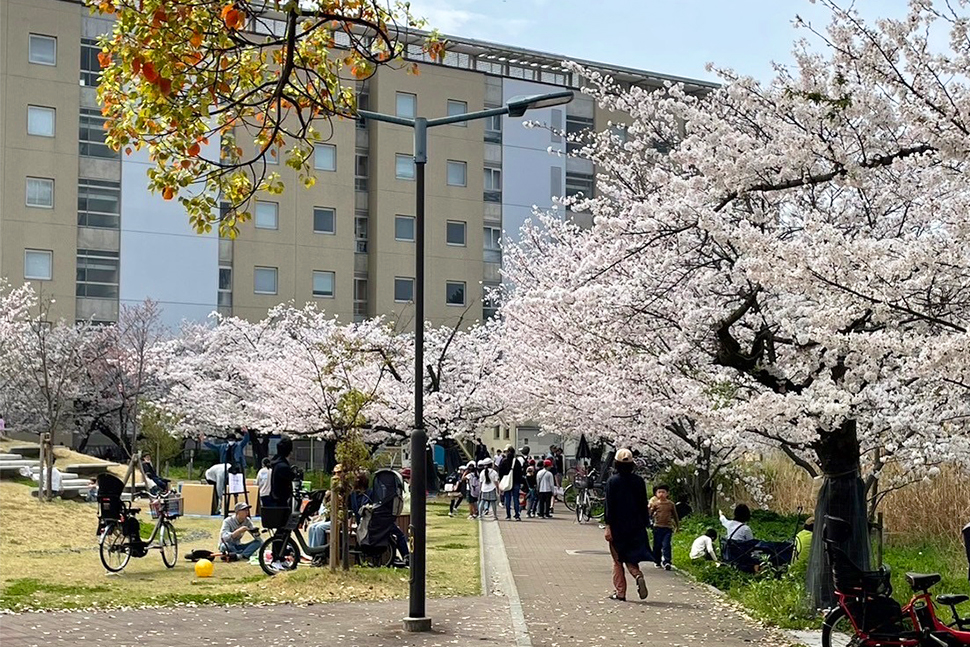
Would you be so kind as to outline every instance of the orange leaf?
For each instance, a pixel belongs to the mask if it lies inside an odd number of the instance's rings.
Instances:
[[[154,67],[153,63],[149,62],[145,62],[142,67],[142,75],[148,82],[153,83],[158,79],[158,75]]]
[[[162,196],[164,200],[171,200],[174,196],[175,192],[173,188],[167,185],[163,190]]]
[[[194,143],[189,147],[187,152],[189,156],[193,157],[197,156],[200,152],[200,146],[198,143]]]
[[[163,96],[168,96],[171,92],[171,87],[172,83],[170,79],[162,77],[160,78],[158,83],[160,91]]]
[[[198,48],[202,44],[203,36],[199,33],[193,33],[189,40],[190,44],[194,47]]]
[[[135,58],[132,62],[132,73],[137,76],[141,70],[142,66],[142,62],[140,58]]]
[[[110,53],[106,52],[100,52],[98,55],[98,60],[101,68],[107,68],[110,64],[112,59]]]
[[[223,20],[226,21],[229,12],[235,10],[235,7],[233,3],[229,3],[222,8],[220,15]]]
[[[185,159],[180,162],[183,169],[187,169],[191,166],[192,162],[190,160]]]

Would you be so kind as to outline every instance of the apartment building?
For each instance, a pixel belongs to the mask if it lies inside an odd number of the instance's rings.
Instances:
[[[101,114],[96,100],[98,36],[111,25],[73,0],[4,0],[0,5],[0,140],[0,187],[0,275],[15,284],[30,281],[38,292],[55,300],[54,315],[69,320],[115,321],[120,307],[150,298],[160,303],[166,324],[203,319],[214,310],[256,320],[279,302],[313,303],[347,321],[385,315],[405,330],[413,324],[414,265],[414,171],[411,129],[384,123],[333,121],[333,136],[315,150],[316,185],[310,189],[299,188],[292,170],[280,164],[279,171],[288,188],[284,195],[261,198],[235,241],[193,233],[179,204],[148,193],[145,154],[119,155],[104,145]],[[552,129],[525,129],[522,119],[503,117],[429,130],[427,181],[426,316],[434,324],[453,324],[463,315],[468,323],[494,314],[484,290],[501,282],[502,236],[514,236],[534,207],[550,208],[555,196],[594,192],[594,168],[586,161],[549,154],[568,147],[558,132],[576,132],[623,122],[623,115],[607,115],[578,90],[581,80],[561,68],[560,56],[449,36],[449,51],[440,64],[423,58],[417,40],[407,46],[407,56],[421,63],[419,76],[384,68],[360,87],[360,107],[403,116],[437,117],[498,106],[515,96],[577,88],[577,98],[567,106],[530,112],[526,118],[548,124]],[[592,64],[623,83],[657,87],[668,81],[684,81],[701,93],[711,84],[615,66]]]

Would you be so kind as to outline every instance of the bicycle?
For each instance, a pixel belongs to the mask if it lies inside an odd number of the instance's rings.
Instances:
[[[157,521],[148,540],[142,540],[140,534],[140,523],[137,516],[141,509],[133,507],[130,502],[119,506],[120,496],[116,502],[112,497],[106,497],[101,503],[101,511],[107,510],[109,514],[100,521],[102,527],[99,538],[99,552],[101,561],[106,570],[113,573],[122,571],[127,565],[132,557],[140,558],[146,556],[150,550],[159,550],[164,564],[167,568],[172,568],[176,565],[178,556],[178,539],[172,520],[182,515],[182,499],[178,495],[166,494],[155,495],[145,494],[150,500],[149,506],[151,517]]]
[[[602,519],[605,513],[605,491],[598,485],[590,485],[596,482],[596,470],[590,470],[589,475],[585,476],[577,474],[563,492],[563,502],[569,510],[576,512],[578,523],[583,523],[592,519]]]
[[[914,593],[909,603],[902,607],[891,596],[890,569],[885,566],[876,571],[863,571],[836,545],[849,537],[849,523],[834,517],[826,517],[824,533],[825,548],[831,560],[837,604],[824,618],[822,630],[822,647],[838,647],[847,644],[857,647],[956,647],[970,645],[970,617],[961,618],[956,609],[957,605],[970,601],[970,595],[936,595],[937,602],[952,609],[953,622],[947,624],[938,618],[929,589],[943,578],[938,574],[906,573],[906,580]]]

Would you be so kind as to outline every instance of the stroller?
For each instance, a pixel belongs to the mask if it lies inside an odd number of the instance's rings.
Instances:
[[[370,502],[360,508],[360,521],[357,528],[358,559],[362,563],[374,566],[391,566],[394,562],[397,552],[397,539],[401,532],[397,525],[397,518],[403,508],[404,496],[404,483],[399,473],[390,469],[380,469],[374,475]]]

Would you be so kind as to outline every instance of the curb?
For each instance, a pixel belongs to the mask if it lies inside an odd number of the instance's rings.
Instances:
[[[484,595],[496,595],[506,597],[508,601],[512,627],[515,637],[515,647],[533,647],[525,619],[521,601],[515,583],[501,531],[499,521],[487,521],[479,519],[480,544],[482,567],[482,584]],[[486,552],[486,543],[490,549]]]

